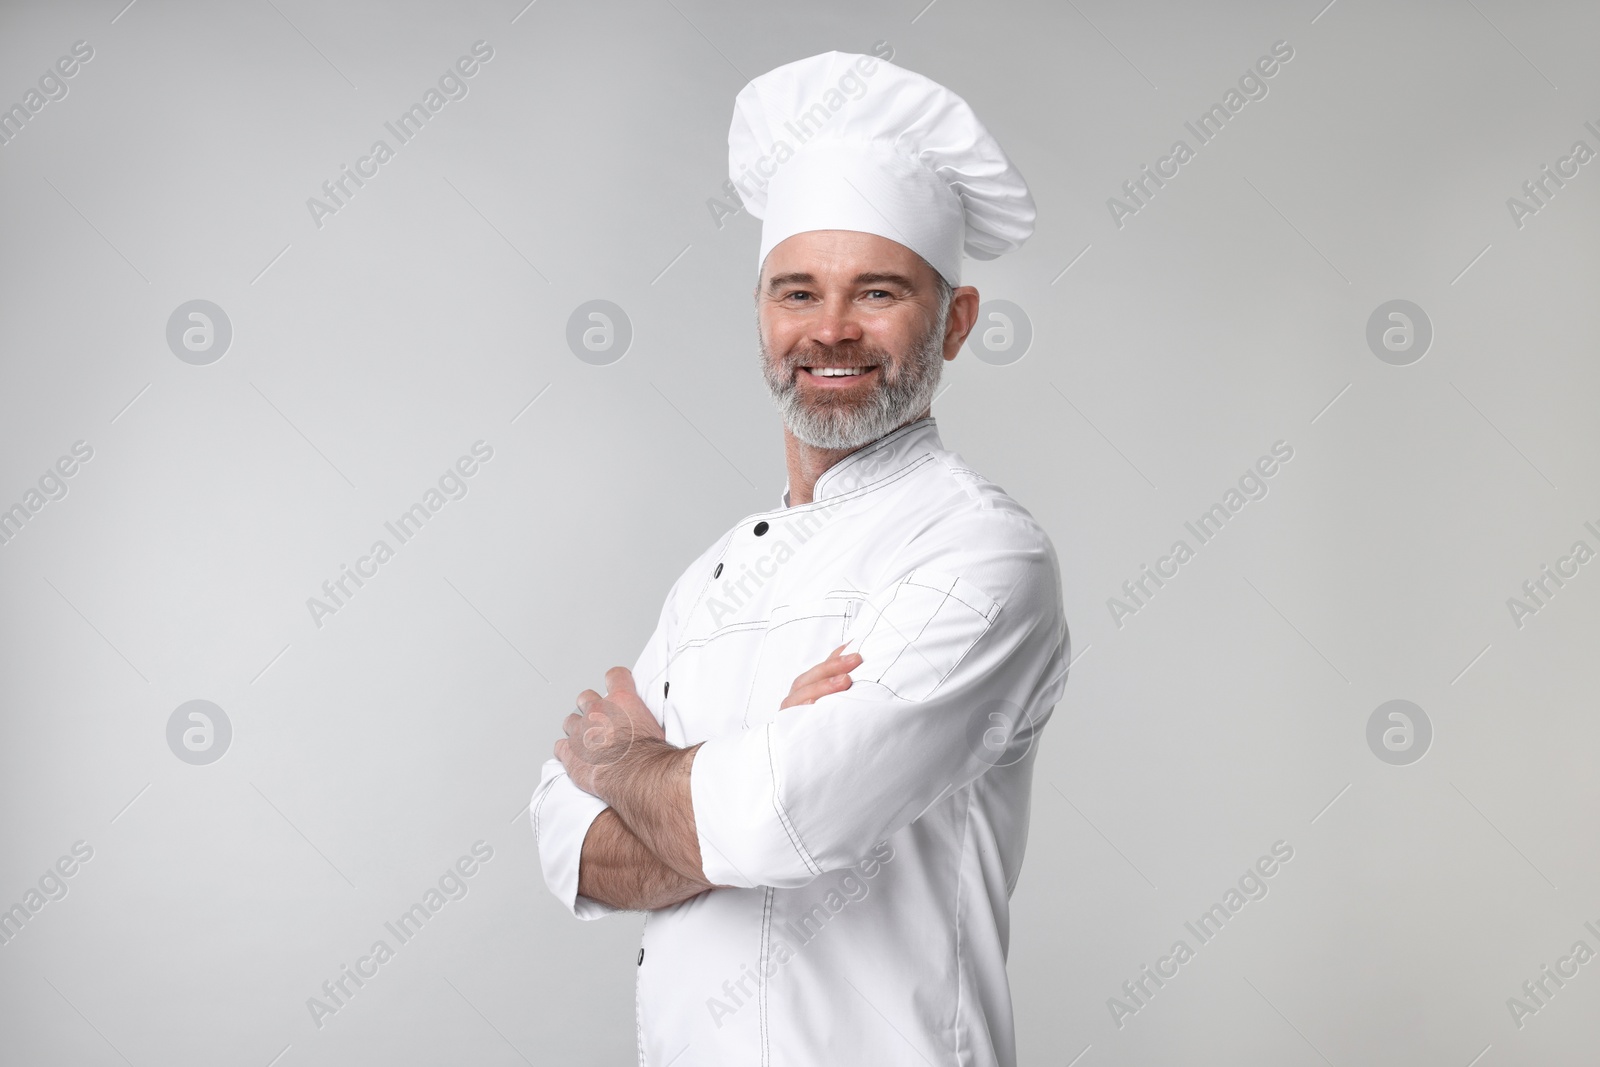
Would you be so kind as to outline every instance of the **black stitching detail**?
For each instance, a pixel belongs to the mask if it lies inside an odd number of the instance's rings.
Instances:
[[[893,661],[881,673],[886,676],[894,667],[907,649],[914,648],[915,644],[921,640],[927,629],[938,616],[949,599],[949,595],[946,591],[945,596],[930,614],[914,637],[906,638],[891,621],[890,625],[905,642]],[[930,668],[934,666],[919,650],[918,654]],[[902,588],[914,584],[909,576],[902,583]],[[923,585],[917,587],[929,589],[934,592],[940,592],[936,587]],[[955,579],[951,578],[952,587]]]
[[[779,820],[798,856],[814,876],[824,873],[805,848],[780,802],[775,763],[771,743],[771,730],[766,730],[766,744],[769,761],[769,776],[772,782],[772,803]]]
[[[991,607],[983,610],[955,595],[955,585],[962,580],[957,576],[953,578],[950,589],[946,590],[941,590],[936,586],[924,584],[915,580],[918,572],[914,572],[906,578],[907,584],[912,584],[935,591],[943,591],[950,598],[962,604],[981,617],[986,618],[991,618],[998,613],[1000,605],[998,601],[991,601]]]

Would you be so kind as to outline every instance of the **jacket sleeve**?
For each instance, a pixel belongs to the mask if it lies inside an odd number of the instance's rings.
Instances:
[[[793,887],[858,861],[874,846],[995,765],[1008,765],[1026,755],[1064,687],[1069,649],[1054,553],[1043,536],[996,550],[990,543],[939,555],[870,596],[848,626],[849,650],[863,654],[850,689],[802,706],[782,710],[764,726],[713,738],[700,747],[691,770],[691,791],[705,876],[719,885]]]
[[[608,806],[605,802],[577,787],[566,773],[559,759],[551,758],[544,764],[541,780],[531,803],[531,820],[544,877],[548,888],[569,912],[581,919],[595,919],[619,910],[577,894],[582,845],[594,820]]]
[[[583,844],[594,819],[609,806],[603,801],[578,787],[567,775],[560,760],[553,757],[544,763],[541,780],[530,805],[530,817],[546,885],[569,912],[582,920],[596,919],[620,910],[578,894],[579,871]],[[667,599],[654,632],[632,670],[640,695],[659,722],[663,718],[656,679],[664,672],[669,659],[670,633],[675,586]]]

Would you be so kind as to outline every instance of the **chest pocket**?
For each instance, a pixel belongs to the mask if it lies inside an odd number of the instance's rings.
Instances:
[[[836,648],[847,641],[846,631],[859,609],[863,595],[848,591],[842,591],[823,598],[794,603],[774,608],[760,645],[745,708],[742,726],[749,728],[759,727],[774,719],[798,675],[821,662]]]

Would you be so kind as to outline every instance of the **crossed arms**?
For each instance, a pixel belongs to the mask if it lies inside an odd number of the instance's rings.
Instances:
[[[564,721],[565,736],[555,744],[555,752],[575,784],[609,805],[592,821],[583,843],[578,876],[578,895],[622,910],[653,910],[674,905],[717,887],[704,876],[690,788],[692,763],[700,745],[681,749],[665,741],[661,726],[638,695],[631,672],[618,666],[606,673],[606,697],[586,689],[577,699],[579,710]],[[842,654],[843,644],[826,659],[799,676],[779,709],[812,703],[819,697],[850,688],[849,671],[862,662],[859,653]]]
[[[531,813],[546,883],[579,918],[595,918],[606,911],[665,908],[716,887],[795,887],[856,862],[871,848],[989,769],[1007,749],[1020,760],[1065,684],[1067,653],[1057,574],[1048,545],[1008,545],[973,537],[967,559],[951,560],[1004,597],[997,601],[973,580],[918,567],[866,600],[845,633],[851,642],[799,677],[775,717],[761,726],[712,737],[685,749],[670,744],[624,669],[607,672],[607,695],[584,691],[546,770]],[[665,657],[653,638],[639,670],[653,672]]]

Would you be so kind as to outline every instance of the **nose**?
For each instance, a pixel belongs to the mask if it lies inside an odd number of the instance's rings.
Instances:
[[[823,301],[823,305],[810,325],[809,338],[819,344],[831,347],[842,342],[862,340],[863,332],[851,301],[837,298],[828,298]]]

